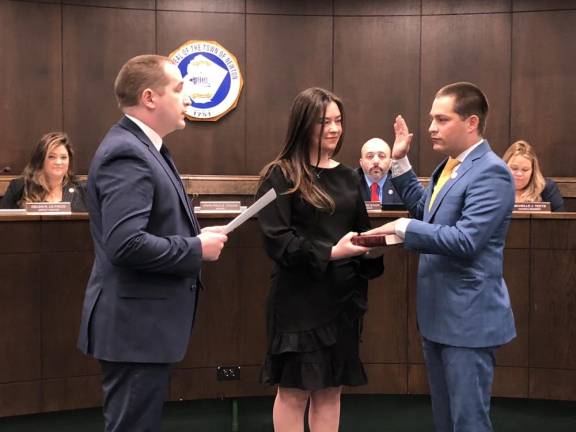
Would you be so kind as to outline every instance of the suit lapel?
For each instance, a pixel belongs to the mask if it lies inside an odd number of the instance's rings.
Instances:
[[[200,228],[192,209],[188,198],[185,193],[184,187],[180,178],[176,176],[177,170],[171,161],[171,167],[168,161],[162,156],[147,136],[136,124],[126,117],[125,116],[120,120],[119,125],[126,129],[136,136],[147,148],[151,154],[162,167],[166,174],[170,179],[189,218],[191,224],[196,235],[200,232]]]

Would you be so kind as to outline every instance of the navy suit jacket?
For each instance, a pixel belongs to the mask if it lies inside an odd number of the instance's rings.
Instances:
[[[469,154],[458,168],[456,176],[448,180],[438,194],[430,210],[428,208],[433,188],[443,168],[445,161],[434,170],[429,187],[424,189],[412,170],[392,179],[414,219],[409,224],[405,234],[405,247],[420,251],[417,285],[417,314],[419,329],[422,335],[431,341],[453,346],[477,348],[502,345],[515,337],[515,325],[508,292],[503,276],[503,260],[504,246],[515,198],[514,182],[506,165],[490,148],[487,140],[483,142]]]
[[[90,227],[94,245],[95,258],[84,301],[78,345],[83,352],[102,360],[123,362],[170,363],[181,360],[186,352],[195,312],[197,284],[201,266],[201,242],[196,236],[200,229],[180,179],[164,158],[135,123],[125,117],[111,128],[94,155],[89,172],[87,190],[87,204],[90,215]]]
[[[391,179],[392,177],[390,171],[383,186],[382,195],[382,199],[381,201],[383,205],[391,204],[395,204],[402,205],[403,203],[401,197],[396,190],[393,184]],[[369,186],[366,181],[364,173],[361,167],[356,169],[360,180],[361,193],[364,201],[370,201],[370,190]]]

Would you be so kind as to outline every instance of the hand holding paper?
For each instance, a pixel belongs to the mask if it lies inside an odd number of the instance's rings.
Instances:
[[[224,227],[223,232],[224,234],[228,234],[248,220],[252,217],[256,215],[260,210],[270,203],[276,199],[277,195],[274,189],[270,189],[270,190],[260,197],[256,202],[235,218]]]

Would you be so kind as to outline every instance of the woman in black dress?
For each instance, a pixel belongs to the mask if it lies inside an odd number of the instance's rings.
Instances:
[[[367,383],[366,375],[358,354],[361,319],[367,308],[367,280],[382,274],[383,262],[379,252],[351,244],[351,238],[357,233],[371,229],[355,171],[331,159],[341,149],[344,113],[341,101],[333,94],[321,88],[311,88],[300,93],[293,102],[285,144],[279,156],[262,170],[258,196],[274,187],[278,195],[277,200],[262,210],[259,216],[266,251],[275,264],[267,309],[268,347],[261,381],[278,387],[273,414],[275,432],[304,431],[304,413],[309,400],[309,424],[311,432],[338,431],[341,385],[355,386]]]

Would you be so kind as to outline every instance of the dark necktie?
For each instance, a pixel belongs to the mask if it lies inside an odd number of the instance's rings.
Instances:
[[[182,182],[179,174],[176,168],[170,153],[167,147],[163,144],[160,149],[160,153],[174,174],[186,199],[187,205],[191,214],[194,227],[196,234],[200,233],[200,227],[189,200],[187,194],[186,190]]]
[[[379,192],[379,185],[376,183],[372,183],[372,184],[370,187],[371,196],[370,200],[373,201],[380,201]]]

